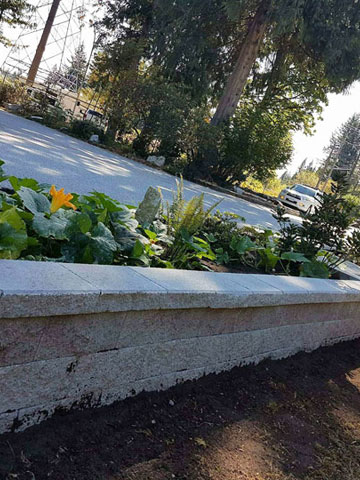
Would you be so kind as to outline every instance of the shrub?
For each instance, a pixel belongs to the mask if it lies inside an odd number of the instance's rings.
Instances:
[[[324,194],[320,206],[316,207],[313,213],[307,213],[301,225],[293,225],[285,215],[285,209],[278,207],[276,218],[281,225],[278,246],[280,253],[289,250],[303,254],[310,261],[312,266],[307,266],[300,274],[307,276],[321,276],[328,277],[338,265],[351,258],[357,258],[360,246],[360,237],[357,231],[349,234],[349,228],[359,216],[359,206],[352,203],[343,195],[347,187],[343,181],[338,180],[337,184],[332,184],[333,194]]]
[[[60,107],[58,106],[54,106],[56,107],[49,106],[47,110],[43,115],[43,123],[48,126],[52,128],[56,128],[58,129],[66,126],[67,122],[67,115],[65,111]]]
[[[103,129],[100,128],[90,121],[85,121],[76,119],[71,121],[70,126],[68,130],[69,133],[77,137],[82,139],[87,140],[94,134],[99,136],[100,142],[105,144],[110,141],[109,137],[105,134]]]
[[[302,226],[291,224],[280,209],[277,215],[281,228],[279,233],[238,224],[239,217],[229,213],[211,212],[216,206],[205,209],[203,194],[185,202],[182,179],[178,184],[172,203],[168,203],[166,212],[162,212],[159,193],[154,189],[150,189],[138,209],[121,203],[100,192],[94,191],[87,195],[67,194],[28,178],[6,177],[0,167],[0,181],[7,179],[13,188],[13,194],[5,189],[0,192],[1,201],[0,216],[0,258],[124,265],[158,266],[167,268],[210,269],[202,260],[205,259],[232,266],[244,265],[255,270],[269,273],[273,272],[326,278],[338,264],[347,259],[360,260],[360,233],[357,229],[349,236],[347,230],[359,210],[344,199],[338,186],[333,195],[325,195],[323,203],[313,214],[306,216]]]
[[[202,258],[215,259],[215,256],[211,250],[209,243],[205,240],[195,236],[203,229],[205,223],[211,212],[220,202],[218,202],[208,209],[204,209],[204,194],[193,197],[190,201],[186,202],[184,198],[184,194],[183,179],[177,182],[177,189],[173,196],[173,204],[167,203],[167,209],[165,218],[169,233],[173,239],[172,243],[167,248],[166,255],[176,268],[185,268],[187,265],[198,264],[197,260]]]
[[[3,80],[0,84],[0,105],[4,105],[6,103],[22,104],[28,97],[26,86],[18,80],[13,81],[7,80]]]

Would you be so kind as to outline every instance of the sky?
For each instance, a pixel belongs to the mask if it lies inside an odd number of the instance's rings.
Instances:
[[[294,155],[292,163],[286,169],[293,174],[304,159],[318,161],[324,158],[323,148],[328,144],[332,133],[338,128],[351,116],[355,113],[360,113],[360,82],[355,82],[347,94],[330,94],[328,97],[328,106],[325,106],[322,115],[322,120],[316,121],[315,131],[312,136],[304,135],[301,131],[294,134]]]

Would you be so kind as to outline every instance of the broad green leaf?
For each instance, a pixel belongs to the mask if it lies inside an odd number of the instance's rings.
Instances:
[[[3,166],[5,162],[1,160],[0,161],[0,182],[1,182],[7,179],[8,177],[6,176],[4,171],[2,167]]]
[[[16,207],[11,207],[11,208],[7,210],[0,213],[0,223],[6,223],[6,222],[12,226],[16,231],[21,231],[25,232],[26,231],[26,227],[24,222],[21,218],[16,209]]]
[[[179,232],[181,236],[182,239],[186,242],[191,242],[192,239],[191,236],[187,230],[183,227],[181,227]]]
[[[294,252],[285,252],[281,255],[281,259],[295,262],[308,263],[310,262],[310,260],[306,258],[303,254]]]
[[[100,223],[88,234],[78,233],[73,235],[69,242],[62,246],[61,251],[64,258],[67,262],[84,263],[109,264],[113,263],[113,252],[117,249],[117,245],[111,232],[106,226]]]
[[[123,210],[123,205],[119,202],[116,200],[103,193],[95,191],[93,191],[90,195],[86,196],[84,196],[88,201],[93,202],[95,203],[97,207],[101,207],[101,209],[107,209],[108,212],[114,212]]]
[[[248,236],[244,236],[240,238],[233,237],[231,241],[230,248],[234,250],[240,255],[242,255],[246,253],[246,252],[257,248],[257,246]]]
[[[275,268],[276,265],[279,260],[279,256],[278,256],[272,252],[271,248],[270,248],[267,248],[259,250],[259,252],[261,259],[260,265],[264,266],[267,270],[271,269],[271,270]]]
[[[131,256],[135,258],[137,258],[141,256],[144,252],[144,247],[142,243],[138,240],[137,239],[133,248]]]
[[[323,278],[325,279],[329,278],[329,271],[326,265],[320,262],[317,261],[313,261],[309,263],[304,263],[301,267],[300,276],[305,277],[319,278]]]
[[[18,259],[21,253],[27,246],[27,236],[26,231],[22,230],[17,230],[8,223],[4,222],[0,224],[0,259]]]
[[[110,230],[103,224],[99,223],[92,231],[90,241],[91,252],[93,256],[96,263],[101,264],[111,264],[113,260],[113,254],[117,249],[117,244]]]
[[[71,263],[94,263],[93,257],[91,253],[90,242],[90,236],[80,233],[74,235],[69,243],[65,243],[61,248],[61,252],[65,261]]]
[[[108,211],[106,208],[98,215],[98,221],[104,223],[105,223],[107,217]]]
[[[132,250],[137,239],[138,240],[143,243],[147,243],[149,240],[145,237],[135,231],[129,230],[122,225],[118,224],[113,227],[115,241],[117,241],[118,249],[124,252],[131,253]]]
[[[34,214],[39,213],[50,213],[50,202],[46,196],[40,193],[38,193],[31,189],[26,187],[21,187],[18,194],[22,201],[24,205],[28,210]]]
[[[91,229],[92,223],[90,217],[86,213],[76,212],[67,211],[63,210],[68,217],[68,221],[66,227],[65,233],[67,238],[69,238],[76,233],[81,233],[85,234]],[[57,213],[61,211],[59,210]]]
[[[59,240],[63,240],[68,238],[67,229],[68,224],[72,217],[77,213],[71,210],[65,210],[61,209],[54,213],[48,218],[42,213],[35,214],[33,219],[32,226],[38,235],[42,237],[47,238],[51,237]]]
[[[20,178],[13,176],[9,176],[8,179],[12,187],[15,191],[16,193],[22,187],[26,187],[31,189],[35,191],[37,191],[41,190],[41,189],[38,183],[35,179],[31,178]]]
[[[138,226],[138,221],[134,218],[134,214],[131,211],[124,207],[122,210],[114,212],[110,214],[111,221],[115,224],[117,223],[125,226],[129,228],[130,229],[135,230]]]
[[[157,238],[157,234],[154,232],[147,229],[144,230],[144,231],[151,241],[152,240],[156,240]]]
[[[212,233],[207,234],[205,233],[204,235],[208,241],[208,242],[212,243],[216,242],[217,239],[216,238]]]

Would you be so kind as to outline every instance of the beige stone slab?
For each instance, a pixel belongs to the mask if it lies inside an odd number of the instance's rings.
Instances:
[[[67,397],[70,386],[73,381],[72,372],[73,366],[76,362],[76,357],[68,357],[22,364],[3,367],[0,368],[0,414],[10,410],[18,409],[40,404],[46,404]]]
[[[104,390],[120,388],[124,384],[149,377],[162,375],[177,371],[191,370],[210,364],[219,364],[229,362],[233,365],[240,364],[243,358],[264,354],[269,351],[282,349],[299,350],[311,350],[335,338],[356,337],[360,331],[359,318],[317,323],[288,325],[262,330],[254,330],[159,342],[159,343],[107,351],[99,353],[46,360],[0,368],[0,412],[5,412],[10,409],[29,407],[40,403],[44,404],[67,397],[77,397],[95,390]]]
[[[18,319],[0,319],[0,366],[26,363],[34,360],[37,351],[39,346],[40,340],[46,327],[46,320],[43,318],[35,318],[30,320],[26,318],[22,318]]]
[[[56,294],[69,294],[99,292],[98,288],[94,287],[88,282],[79,277],[76,273],[73,273],[64,267],[65,264],[50,262],[42,262],[18,260],[0,260],[0,290],[6,295],[11,295],[15,294],[28,295],[41,294],[46,295],[51,293]]]
[[[46,327],[40,341],[35,357],[36,360],[47,359],[77,355],[78,356],[88,353],[93,353],[105,350],[110,350],[118,347],[118,338],[123,328],[124,321],[128,313],[124,312],[116,313],[102,313],[85,315],[65,316],[58,316],[46,319]]]
[[[99,304],[100,293],[93,292],[87,293],[51,293],[45,294],[40,293],[28,294],[8,294],[4,293],[0,298],[0,318],[18,318],[23,317],[28,318],[32,317],[64,315],[90,313],[102,311],[102,307]]]
[[[331,304],[327,306],[322,304],[308,305],[292,305],[268,307],[257,307],[242,309],[221,309],[165,310],[137,312],[137,311],[128,312],[124,319],[117,343],[117,347],[126,347],[144,344],[162,342],[175,339],[217,335],[225,333],[233,333],[241,331],[271,328],[281,326],[312,322],[316,323],[351,318],[360,318],[360,311],[358,303],[349,303],[347,304]]]
[[[217,335],[242,331],[271,328],[289,324],[330,321],[356,315],[359,310],[357,304],[348,303],[344,305],[336,304],[327,309],[322,305],[297,305],[241,309],[213,309],[137,311],[70,316],[59,316],[46,319],[42,318],[27,320],[6,320],[5,324],[13,331],[8,348],[14,355],[18,352],[17,357],[8,357],[16,360],[12,363],[22,363],[34,359],[38,360],[65,356],[78,355],[121,348],[158,343],[176,339]],[[29,329],[43,334],[36,339],[38,343],[35,355],[34,349],[36,345],[29,334]],[[22,345],[31,350],[32,355],[25,355],[21,359]],[[1,329],[0,323],[0,331],[4,342],[7,336]],[[11,329],[12,325],[16,326],[19,321],[22,328]]]

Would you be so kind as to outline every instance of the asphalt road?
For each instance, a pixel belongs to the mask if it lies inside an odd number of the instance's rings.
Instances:
[[[64,187],[66,192],[86,193],[95,190],[106,193],[123,203],[137,205],[142,199],[149,186],[160,187],[165,200],[171,200],[172,192],[176,187],[175,178],[168,174],[73,138],[37,123],[0,110],[0,159],[5,160],[5,174],[34,178],[41,182],[55,184],[57,188]],[[247,224],[277,229],[277,223],[273,217],[271,209],[242,200],[235,197],[214,191],[191,182],[184,181],[186,199],[204,192],[206,205],[209,206],[222,199],[218,208],[222,211],[229,211],[245,217]]]

